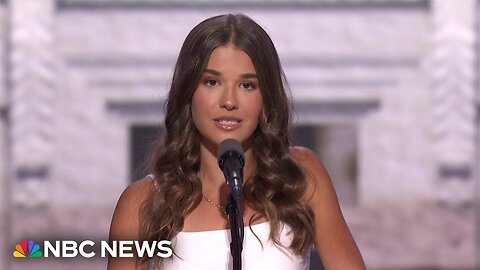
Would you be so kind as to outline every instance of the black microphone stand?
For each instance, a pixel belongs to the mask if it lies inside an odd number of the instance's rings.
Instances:
[[[241,253],[243,249],[244,228],[242,212],[240,200],[234,198],[234,196],[230,193],[228,197],[228,202],[226,207],[226,211],[229,217],[231,234],[231,240],[230,247],[231,253],[233,260],[233,270],[241,270],[242,266],[242,260]]]
[[[239,142],[233,139],[225,139],[220,145],[218,151],[218,164],[224,175],[230,191],[226,207],[226,211],[229,217],[230,224],[231,238],[230,249],[233,261],[233,270],[241,270],[242,260],[241,254],[243,247],[244,230],[243,219],[243,213],[241,203],[243,177],[244,157],[242,146]]]

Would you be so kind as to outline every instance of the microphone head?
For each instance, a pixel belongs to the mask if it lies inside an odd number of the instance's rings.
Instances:
[[[221,159],[221,158],[227,151],[231,151],[236,152],[242,156],[243,157],[244,156],[244,152],[242,147],[240,143],[237,140],[230,138],[221,142],[218,148],[217,157],[217,159]]]
[[[218,150],[217,156],[219,168],[223,171],[224,169],[224,164],[225,160],[231,157],[232,157],[236,158],[239,162],[241,168],[245,167],[244,166],[244,153],[243,149],[241,145],[237,140],[233,139],[229,138],[231,139],[227,139],[220,143]]]

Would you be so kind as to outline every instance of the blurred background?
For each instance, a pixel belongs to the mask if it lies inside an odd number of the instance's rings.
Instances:
[[[315,150],[331,174],[344,214],[369,269],[480,269],[480,220],[479,139],[480,117],[479,52],[479,1],[475,0],[247,0],[0,0],[0,269],[105,269],[106,259],[53,259],[22,260],[12,258],[14,247],[21,239],[106,240],[112,214],[118,197],[128,184],[143,176],[142,163],[151,141],[162,132],[163,105],[177,55],[184,39],[191,28],[207,17],[225,13],[246,13],[266,29],[276,45],[290,85],[295,106],[293,138],[296,143]]]

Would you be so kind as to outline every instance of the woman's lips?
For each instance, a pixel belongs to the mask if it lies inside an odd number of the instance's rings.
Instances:
[[[220,119],[215,119],[215,125],[220,129],[227,131],[230,131],[239,128],[241,124],[241,120],[234,118],[218,118]]]

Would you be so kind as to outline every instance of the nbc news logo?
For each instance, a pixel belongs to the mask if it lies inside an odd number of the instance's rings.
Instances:
[[[22,240],[21,243],[16,245],[13,255],[16,258],[46,258],[50,257],[61,258],[73,258],[79,256],[86,258],[91,258],[97,255],[93,250],[95,243],[91,240],[85,240],[79,243],[72,240],[54,241],[54,243],[47,241],[43,241],[43,253],[41,247],[32,240]],[[171,242],[167,240],[155,241],[150,242],[144,241],[113,241],[110,243],[107,241],[100,241],[100,256],[104,258],[108,256],[115,257],[126,257],[131,258],[135,256],[142,257],[147,257],[151,258],[155,256],[166,258],[171,256],[173,252],[170,246]]]

